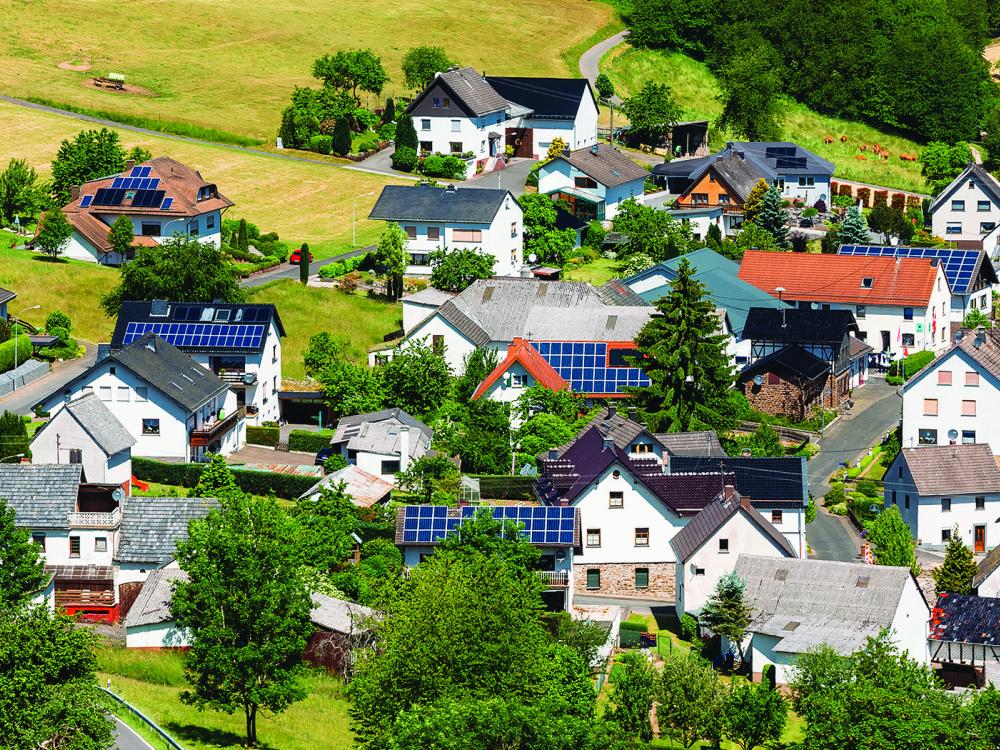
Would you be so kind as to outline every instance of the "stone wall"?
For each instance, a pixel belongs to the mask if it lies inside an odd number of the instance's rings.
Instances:
[[[573,569],[575,593],[580,596],[594,595],[671,600],[675,600],[676,586],[675,575],[676,571],[674,562],[662,562],[658,563],[614,563],[592,564],[574,564]],[[636,588],[635,583],[635,572],[636,568],[646,568],[649,572],[649,585],[645,588]],[[600,589],[591,589],[587,587],[587,571],[593,569],[600,569]]]
[[[801,420],[814,409],[818,402],[819,393],[809,393],[806,398],[804,414],[802,407],[802,392],[799,386],[783,379],[777,377],[777,382],[770,382],[773,378],[766,375],[759,386],[748,380],[744,385],[745,395],[751,407],[758,411],[774,416],[784,416],[794,420]]]
[[[14,369],[0,375],[0,396],[6,395],[14,391],[15,387],[20,388],[46,375],[49,370],[49,364],[38,360],[28,360]]]

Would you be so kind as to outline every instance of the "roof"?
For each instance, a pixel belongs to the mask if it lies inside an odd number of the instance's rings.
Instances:
[[[852,361],[863,355],[865,355],[874,351],[873,347],[863,340],[852,335],[849,340],[849,357]]]
[[[603,285],[597,288],[598,293],[607,305],[628,306],[642,307],[651,305],[648,301],[644,299],[630,288],[623,280],[615,278],[610,280]]]
[[[937,641],[978,644],[995,646],[1000,645],[1000,598],[952,594],[945,593],[940,595],[931,613],[928,639]]]
[[[413,185],[386,185],[368,216],[371,220],[431,222],[439,222],[447,224],[491,224],[506,199],[516,202],[508,190],[484,188],[456,188],[453,184],[443,188],[424,184]]]
[[[916,258],[935,258],[939,260],[950,289],[953,294],[967,294],[974,290],[977,282],[982,276],[987,283],[998,284],[997,273],[981,246],[976,249],[966,249],[954,247],[916,247],[894,246],[841,245],[837,253],[843,255],[903,257]]]
[[[175,557],[177,543],[187,539],[189,522],[205,518],[210,511],[219,507],[218,500],[205,498],[151,497],[130,496],[124,500],[120,536],[115,555],[115,563],[147,563],[154,566],[164,565]]]
[[[991,329],[985,331],[980,346],[976,345],[977,335],[973,332],[969,332],[958,341],[953,348],[958,348],[970,356],[986,370],[996,377],[1000,378],[1000,332]]]
[[[706,157],[676,160],[654,167],[654,173],[658,175],[691,179],[696,181],[707,169],[709,165],[719,160],[731,158],[742,158],[751,164],[760,176],[772,181],[783,175],[812,174],[824,174],[832,176],[835,170],[835,164],[792,142],[734,142],[728,142],[721,151]]]
[[[735,474],[735,488],[740,495],[750,500],[753,504],[782,502],[806,505],[808,501],[807,460],[802,457],[720,457],[707,458],[687,456],[677,456],[670,459],[670,472],[691,472],[722,471]]]
[[[790,375],[796,379],[809,381],[821,378],[828,374],[830,367],[829,363],[807,351],[800,346],[790,345],[782,348],[751,363],[738,373],[737,382],[745,382],[759,373],[774,372],[780,375]]]
[[[70,402],[36,432],[35,438],[64,413],[74,419],[94,441],[106,455],[111,456],[135,446],[136,440],[97,396],[91,391]]]
[[[14,292],[0,287],[0,304],[6,303],[15,298],[18,295]]]
[[[743,331],[743,338],[747,339],[792,344],[832,344],[838,346],[843,342],[845,336],[859,331],[854,315],[850,310],[832,310],[791,308],[783,311],[773,308],[753,307],[748,312]]]
[[[531,118],[566,120],[574,120],[584,96],[594,97],[586,78],[575,79],[569,78],[532,78],[487,76],[485,80],[499,94],[506,100],[531,110]]]
[[[516,337],[513,342],[508,348],[507,355],[487,376],[478,386],[472,396],[472,400],[476,400],[486,393],[493,384],[514,364],[518,363],[543,386],[550,390],[557,391],[566,388],[568,384],[528,341]]]
[[[519,523],[521,536],[535,546],[553,548],[582,547],[580,510],[562,506],[528,505],[468,505],[457,508],[426,504],[400,506],[396,511],[395,542],[398,546],[434,546],[456,531],[460,533],[462,524],[484,510],[488,511],[496,521]]]
[[[746,198],[757,183],[763,176],[754,163],[749,160],[733,155],[716,159],[708,168],[714,171],[733,192],[742,200]]]
[[[400,408],[394,408],[369,413],[342,417],[339,421],[334,435],[331,439],[331,445],[346,444],[348,449],[385,454],[400,454],[399,427],[404,426],[410,427],[411,437],[409,444],[410,455],[415,458],[424,454],[429,447],[433,436],[432,429]]]
[[[645,180],[650,173],[642,166],[633,161],[623,153],[602,142],[594,147],[562,152],[555,160],[563,160],[606,187],[614,187],[638,180]]]
[[[126,629],[133,627],[155,625],[174,621],[170,609],[174,581],[188,581],[188,573],[178,568],[160,568],[150,572],[128,613],[123,624]]]
[[[329,487],[334,487],[341,483],[345,485],[344,490],[350,497],[354,505],[361,507],[370,507],[384,500],[391,492],[395,485],[354,465],[349,465],[329,474],[300,496],[300,499],[315,495]]]
[[[350,634],[362,629],[367,629],[368,622],[376,616],[376,611],[355,603],[314,592],[311,596],[313,608],[310,617],[312,623],[328,631],[346,634]]]
[[[526,334],[533,340],[612,341],[632,341],[656,311],[652,306],[616,305],[602,305],[575,308],[565,307],[534,306],[529,310],[525,323]]]
[[[407,113],[411,112],[414,108],[438,82],[451,91],[453,98],[460,101],[472,116],[479,117],[508,109],[509,103],[474,68],[466,67],[440,72],[422,93],[407,107]]]
[[[1000,183],[985,169],[971,160],[966,167],[929,205],[928,212],[932,214],[949,200],[954,192],[966,181],[971,177],[976,178],[985,191],[996,203],[1000,205]]]
[[[931,445],[903,448],[898,458],[906,463],[920,496],[941,496],[986,493],[1000,493],[1000,472],[988,442],[975,444]]]
[[[424,289],[401,298],[402,304],[415,304],[437,308],[455,296],[455,292],[440,290],[434,287],[429,286]]]
[[[608,406],[582,427],[573,441],[554,449],[556,458],[562,455],[593,426],[597,426],[603,436],[611,441],[620,449],[627,452],[636,439],[645,434],[653,441],[658,442],[669,456],[687,455],[692,456],[726,456],[715,432],[711,430],[682,433],[666,433],[650,434],[645,425],[628,415],[634,410],[624,413]]]
[[[157,300],[153,301],[126,301],[121,304],[110,345],[113,350],[126,346],[145,333],[154,333],[170,344],[186,352],[247,354],[263,352],[269,327],[273,321],[280,337],[286,334],[276,307],[269,303],[205,303]]]
[[[731,497],[717,499],[702,510],[674,535],[670,542],[680,563],[686,563],[695,552],[732,518],[741,512],[759,529],[763,536],[769,539],[785,557],[797,557],[796,552],[786,538],[772,524],[736,493]]]
[[[778,287],[784,287],[782,298],[786,300],[898,306],[927,306],[930,302],[939,268],[936,262],[926,259],[851,256],[805,253],[746,251],[740,266],[739,277],[762,290],[772,292]]]
[[[778,638],[775,652],[800,653],[825,642],[842,654],[850,654],[863,645],[867,637],[877,635],[881,629],[891,627],[905,588],[913,579],[909,568],[809,559],[740,555],[734,569],[746,582],[746,598],[752,609],[752,619],[748,631]]]
[[[706,430],[681,433],[657,433],[653,436],[663,447],[669,456],[700,457],[727,457],[715,431]]]
[[[977,588],[997,570],[1000,566],[1000,544],[991,550],[977,565],[977,571],[973,579],[973,589]]]
[[[82,471],[82,465],[46,464],[14,464],[0,463],[0,499],[4,499],[14,511],[16,526],[35,528],[68,528],[68,514],[75,512]]]

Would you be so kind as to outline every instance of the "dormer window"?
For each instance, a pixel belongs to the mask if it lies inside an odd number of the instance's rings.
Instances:
[[[864,277],[861,281],[861,288],[866,289],[870,289],[873,287],[874,279],[873,277]]]
[[[215,322],[228,322],[230,318],[231,311],[228,309],[220,309],[216,311]]]
[[[208,199],[212,197],[212,189],[210,186],[206,186],[199,189],[197,197],[197,201],[200,201]]]

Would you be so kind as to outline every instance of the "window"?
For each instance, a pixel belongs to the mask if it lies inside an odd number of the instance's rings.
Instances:
[[[938,399],[929,398],[925,398],[923,406],[924,411],[922,412],[927,416],[938,416]]]
[[[95,540],[95,552],[107,552],[107,537],[96,537]]]
[[[718,544],[720,554],[729,554],[729,541],[726,537],[722,539],[719,539],[719,546]]]
[[[898,474],[897,475],[900,480],[903,476],[903,470],[902,466],[899,466],[897,470]]]
[[[869,289],[873,288],[874,278],[872,277],[863,277],[861,280],[861,288]]]
[[[144,386],[137,386],[134,391],[135,397],[135,402],[144,402],[148,400],[148,388]]]
[[[423,118],[420,122],[422,131],[427,131],[431,130],[431,120],[428,118]],[[427,149],[430,150],[432,149]]]
[[[69,464],[77,465],[82,464],[82,449],[75,449],[69,449]]]
[[[649,528],[635,528],[635,546],[649,546]]]
[[[941,498],[941,512],[951,512],[951,498]]]
[[[907,493],[904,497],[904,505],[905,509],[909,509],[910,507],[910,497]]]
[[[272,349],[272,363],[276,363],[278,360],[278,344],[273,344]]]
[[[980,378],[979,373],[975,371],[966,372],[965,377],[965,385],[968,387],[978,387]]]
[[[518,231],[517,222],[512,222],[511,225],[511,237],[515,239],[518,235]]]
[[[771,511],[771,520],[772,524],[781,524],[783,517],[783,513],[781,509],[776,509]]]
[[[427,253],[415,253],[411,252],[410,255],[411,261],[411,265],[421,266],[425,266],[429,264],[429,257]]]
[[[937,429],[918,429],[918,444],[923,445],[933,445],[937,444]]]
[[[985,510],[985,496],[975,496],[975,510]]]
[[[80,558],[80,537],[69,537],[69,541],[70,551],[69,556],[72,558]]]
[[[903,346],[907,347],[911,347],[915,345],[915,334],[911,333],[903,333],[902,336],[902,342]]]
[[[977,210],[980,212],[987,212],[991,210],[991,202],[988,200],[981,200],[977,202]]]
[[[407,236],[407,238],[413,240],[417,238],[417,230],[415,226],[405,226],[404,230]]]
[[[601,547],[601,529],[587,529],[586,541],[587,547]]]
[[[587,569],[586,578],[586,589],[599,589],[601,585],[600,569],[592,568]]]
[[[694,575],[697,576],[704,576],[705,574],[705,569],[701,567],[695,566],[694,569]]]
[[[444,336],[440,334],[436,334],[432,336],[432,349],[433,353],[439,356],[444,356],[445,347]]]
[[[449,148],[450,154],[455,155],[460,155],[463,151],[463,146],[462,142],[449,142]]]
[[[598,186],[597,182],[589,176],[576,176],[574,179],[574,185],[576,188],[589,189],[596,189]]]
[[[976,400],[962,400],[962,416],[976,416]]]
[[[962,430],[962,444],[974,444],[976,441],[976,431],[972,430]]]
[[[436,241],[440,239],[440,227],[427,227],[427,239]]]
[[[729,195],[725,193],[718,194],[718,201],[720,205],[731,205],[731,199]]]
[[[798,183],[799,187],[813,187],[815,184],[815,178],[811,176],[800,176],[798,179]]]
[[[161,224],[158,222],[141,222],[141,236],[160,236],[161,232]]]
[[[996,226],[996,222],[980,222],[980,234],[988,234],[994,230]]]
[[[715,172],[710,172],[709,175],[709,181],[712,182],[716,182],[716,177],[714,173]]]
[[[441,99],[442,104],[442,108],[450,108],[450,99],[446,97],[445,97]]]
[[[621,491],[609,491],[609,508],[623,508],[623,501],[624,493]]]
[[[947,222],[946,227],[946,234],[962,234],[962,224],[959,222]]]
[[[524,388],[526,385],[526,379],[525,375],[521,374],[511,374],[511,387],[516,388]]]
[[[631,452],[637,454],[647,454],[652,452],[652,445],[645,443],[637,443],[632,446]]]
[[[951,200],[951,211],[962,212],[965,210],[965,200]]]
[[[693,204],[705,204],[707,205],[709,201],[707,193],[693,193],[691,197]]]
[[[451,132],[461,132],[461,121],[458,119],[451,119]]]
[[[945,370],[938,370],[938,385],[944,385],[948,386],[952,385],[952,372]]]
[[[108,402],[112,401],[112,388],[109,386],[100,386],[98,390],[100,400]]]
[[[206,230],[215,229],[215,215],[211,214],[206,217]]]
[[[942,543],[948,543],[951,539],[951,529],[943,529],[941,532],[941,539]]]
[[[432,107],[435,108],[441,108],[442,106],[442,99],[438,97],[433,97],[432,100]]]
[[[913,307],[903,307],[903,316],[904,320],[913,320]]]
[[[482,231],[480,230],[455,229],[453,232],[453,242],[482,242]]]
[[[638,589],[648,588],[649,584],[649,572],[648,568],[635,568],[635,587]]]
[[[433,143],[430,141],[419,141],[419,150],[423,153],[430,153],[433,149]]]
[[[194,218],[188,223],[187,228],[187,233],[191,236],[197,237],[199,234],[199,223],[197,218]]]
[[[400,460],[383,460],[381,463],[381,474],[385,475],[394,474],[400,471]]]
[[[897,503],[897,491],[892,489],[891,494],[891,501],[895,506]]]
[[[41,532],[35,532],[31,534],[32,542],[39,546],[40,550],[43,552],[45,551],[46,539],[46,534]]]
[[[151,418],[147,419],[143,418],[142,421],[142,435],[160,435],[160,420]]]
[[[866,306],[862,305],[856,305],[856,319],[866,319]]]
[[[119,386],[117,389],[117,401],[122,402],[126,402],[130,401],[130,389],[125,386]]]

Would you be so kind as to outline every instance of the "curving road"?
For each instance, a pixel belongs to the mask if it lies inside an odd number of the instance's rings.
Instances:
[[[114,750],[156,750],[154,748],[127,725],[115,716],[116,732]]]
[[[598,43],[583,53],[579,60],[579,68],[581,75],[589,81],[593,87],[600,72],[599,67],[600,61],[605,54],[625,41],[629,30],[624,30]],[[622,102],[617,95],[611,98],[616,107]]]

